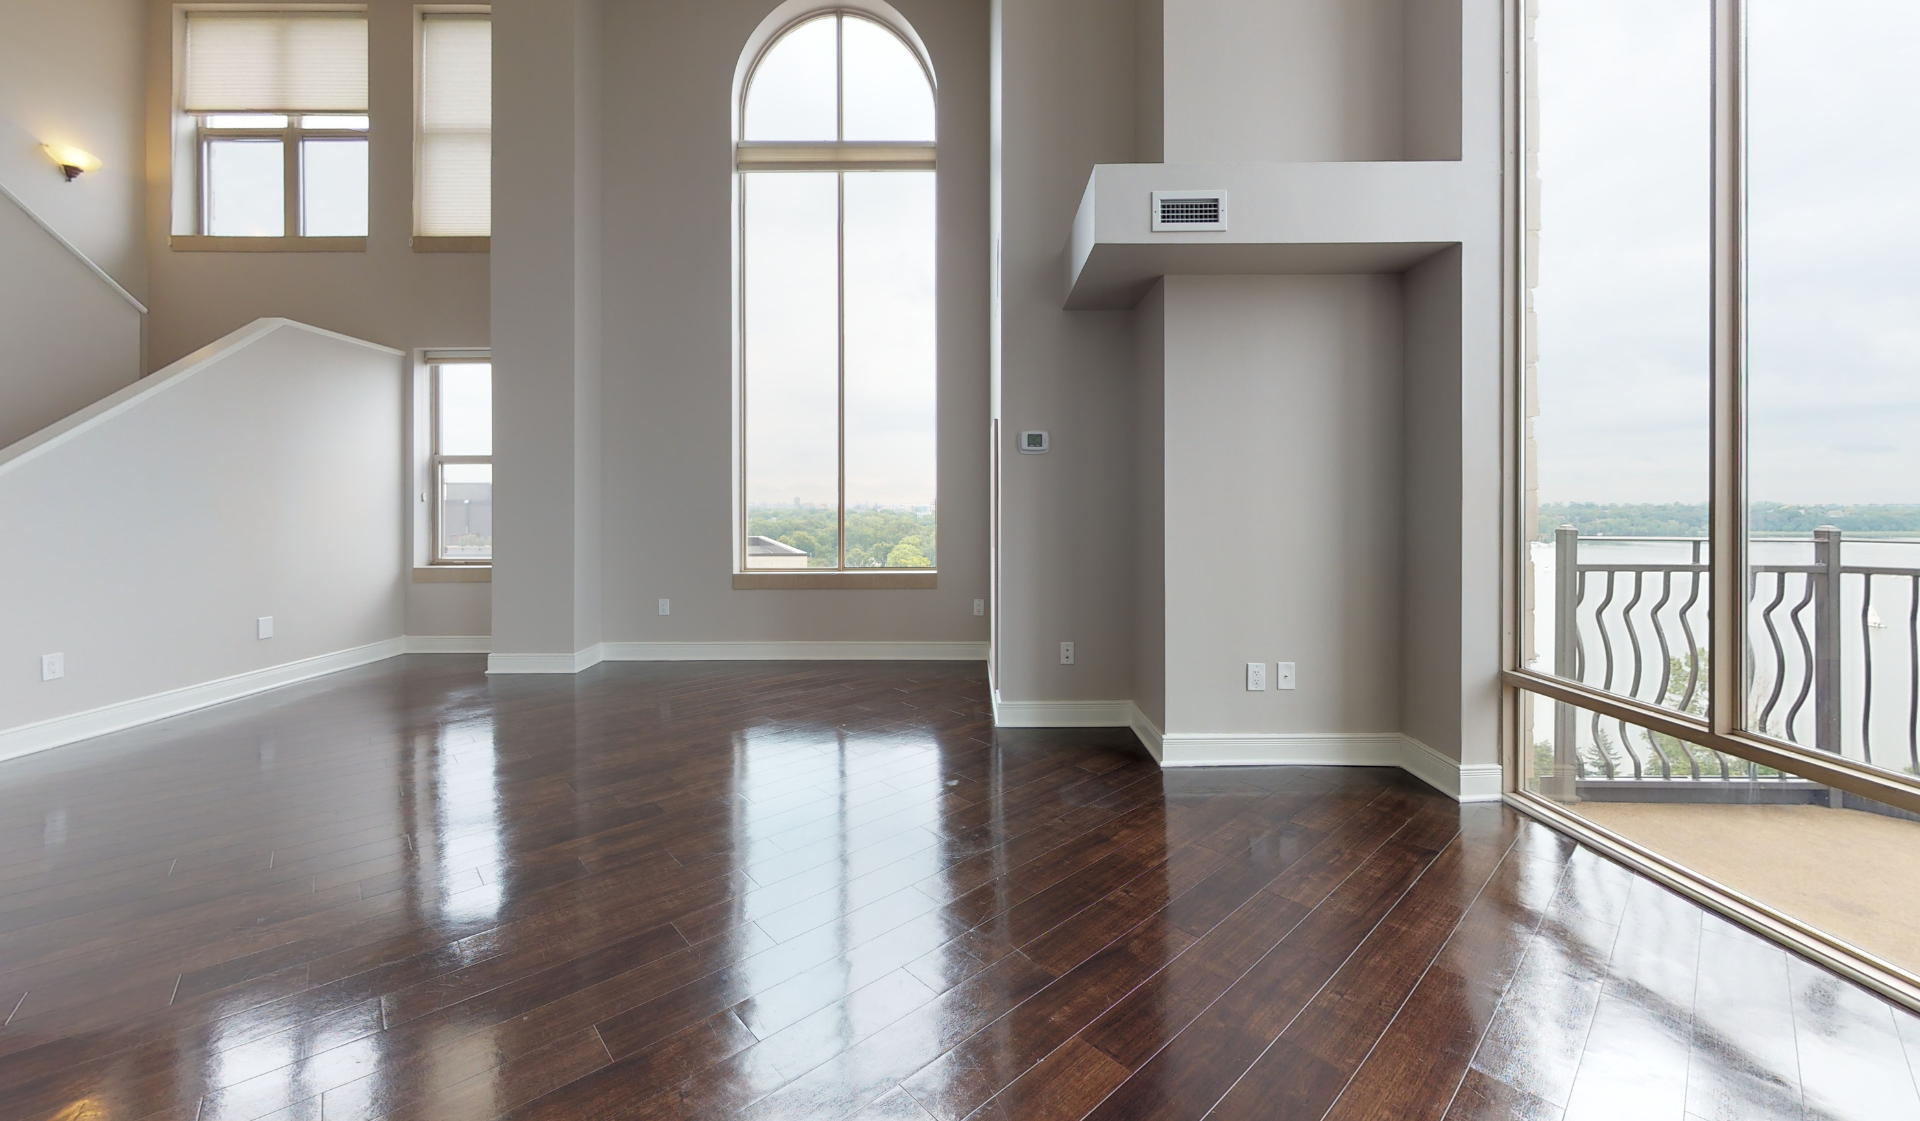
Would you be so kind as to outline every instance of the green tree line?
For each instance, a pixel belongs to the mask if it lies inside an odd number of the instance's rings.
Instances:
[[[932,512],[921,514],[902,507],[851,507],[846,511],[847,567],[923,568],[936,565],[936,518]],[[764,536],[805,551],[809,556],[808,567],[834,567],[837,558],[837,520],[835,508],[822,506],[761,506],[748,507],[748,534]]]
[[[1666,537],[1706,537],[1709,511],[1706,504],[1545,503],[1539,509],[1538,540],[1551,541],[1558,526],[1571,523],[1583,536]],[[1920,535],[1920,505],[1868,504],[1845,505],[1835,504],[1793,505],[1758,501],[1750,508],[1750,527],[1757,534],[1806,534],[1823,525],[1834,525],[1845,533],[1872,536]]]

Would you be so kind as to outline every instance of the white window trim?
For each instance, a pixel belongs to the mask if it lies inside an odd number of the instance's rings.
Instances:
[[[438,369],[441,365],[492,362],[490,348],[435,348],[415,350],[413,390],[411,396],[411,446],[413,506],[413,565],[415,582],[484,582],[490,580],[492,559],[442,559],[441,554],[442,511],[438,500],[440,468],[445,463],[492,463],[492,456],[440,456],[438,449]]]

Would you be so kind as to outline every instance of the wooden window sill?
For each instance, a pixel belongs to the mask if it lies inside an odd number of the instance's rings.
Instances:
[[[881,570],[877,571],[805,570],[769,570],[734,573],[733,589],[740,590],[805,589],[934,589],[937,585],[937,570]]]
[[[435,565],[430,566],[416,566],[413,570],[413,582],[422,583],[491,583],[491,565]]]
[[[435,236],[415,235],[411,240],[411,247],[414,252],[441,253],[490,253],[490,236]]]
[[[225,237],[198,235],[172,235],[169,240],[170,250],[186,252],[364,252],[367,247],[367,237]]]

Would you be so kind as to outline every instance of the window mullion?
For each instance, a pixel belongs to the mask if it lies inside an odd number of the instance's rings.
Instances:
[[[1713,734],[1724,736],[1738,732],[1744,724],[1747,540],[1744,295],[1744,172],[1743,53],[1742,0],[1713,0],[1712,125],[1711,502],[1709,521],[1709,559],[1712,593],[1708,719]]]
[[[304,232],[300,224],[301,210],[301,196],[299,130],[292,123],[297,119],[289,114],[289,126],[282,134],[285,184],[283,191],[284,219],[283,234],[288,237],[302,236]]]
[[[837,532],[838,568],[846,569],[846,530],[847,524],[845,468],[846,462],[846,419],[845,386],[846,359],[845,292],[845,172],[836,172],[837,223],[836,240],[837,262],[836,269],[837,291],[836,299],[837,321],[837,404],[838,456],[837,474],[838,494],[838,528]]]
[[[838,569],[847,568],[846,451],[845,371],[846,367],[845,285],[845,171],[837,171],[836,176],[837,226],[836,236],[837,324],[838,504],[838,527],[837,531]],[[844,14],[835,13],[835,58],[836,142],[844,142]]]

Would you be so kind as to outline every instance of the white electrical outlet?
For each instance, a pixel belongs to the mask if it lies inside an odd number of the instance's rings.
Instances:
[[[973,607],[972,612],[974,616],[984,616],[984,607],[985,603],[984,599],[977,598],[973,600]]]
[[[664,598],[658,599],[658,613],[661,617],[670,615],[670,599]]]
[[[42,655],[40,661],[42,682],[64,678],[64,653],[51,653]]]
[[[1070,641],[1060,642],[1060,665],[1075,665],[1075,644]]]
[[[257,639],[262,640],[274,638],[274,616],[263,616],[256,619]]]
[[[1278,690],[1296,690],[1296,682],[1295,663],[1287,662],[1277,663],[1274,683],[1274,687]]]
[[[1265,691],[1267,687],[1266,682],[1266,662],[1251,662],[1246,664],[1246,690],[1251,691]]]

